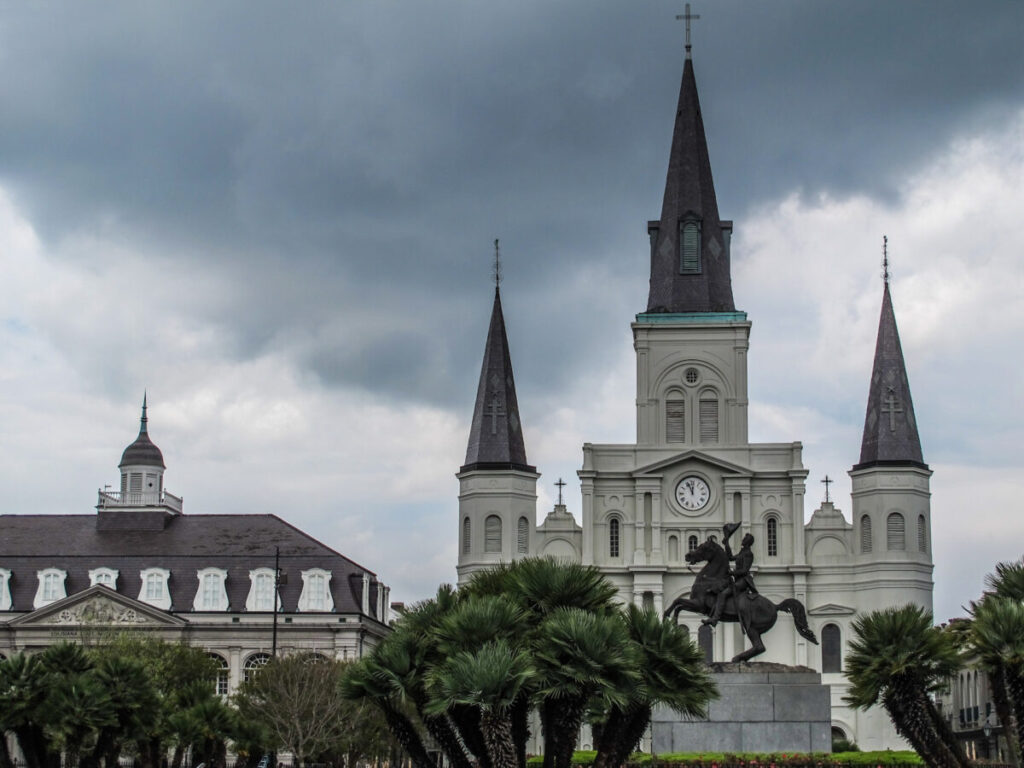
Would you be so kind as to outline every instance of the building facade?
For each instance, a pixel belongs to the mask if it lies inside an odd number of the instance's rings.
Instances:
[[[861,612],[897,604],[932,605],[930,471],[923,459],[887,278],[883,286],[880,321],[859,459],[851,465],[852,495],[849,518],[828,500],[807,517],[806,478],[801,442],[751,443],[748,434],[747,360],[752,322],[733,300],[730,264],[733,223],[719,216],[692,60],[686,53],[660,218],[647,224],[650,241],[650,289],[647,306],[631,323],[636,357],[636,441],[628,444],[583,444],[580,523],[561,503],[536,525],[536,469],[527,460],[500,297],[496,291],[465,463],[459,471],[459,583],[481,568],[528,555],[552,555],[599,567],[618,588],[621,601],[650,605],[659,612],[691,588],[694,577],[683,556],[732,521],[753,534],[757,588],[774,602],[795,597],[807,607],[809,623],[822,643],[814,646],[798,635],[788,615],[765,638],[767,653],[758,660],[811,666],[831,685],[834,733],[855,740],[864,750],[903,746],[882,709],[856,713],[841,701],[848,685],[841,671],[852,620]],[[699,616],[682,614],[679,620],[698,636],[710,659],[726,661],[742,649],[745,639],[736,623],[702,628]]]
[[[0,514],[0,655],[35,651],[62,640],[94,640],[103,633],[137,629],[170,641],[184,641],[207,650],[221,666],[217,692],[227,695],[277,652],[313,653],[339,659],[356,659],[388,632],[389,589],[371,572],[273,514],[184,514],[182,498],[165,490],[163,454],[150,438],[144,400],[139,436],[121,454],[119,490],[100,489],[95,514],[67,515]]]

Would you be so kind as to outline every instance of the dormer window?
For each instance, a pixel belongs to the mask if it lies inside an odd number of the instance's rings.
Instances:
[[[90,586],[100,584],[115,590],[119,574],[118,570],[103,567],[89,570]]]
[[[11,572],[6,569],[0,568],[0,611],[7,611],[11,609],[12,605],[10,590],[10,580]]]
[[[39,582],[36,595],[33,604],[34,608],[39,608],[66,597],[65,581],[66,577],[66,571],[55,568],[48,568],[37,572]]]
[[[193,610],[200,611],[228,611],[229,605],[226,588],[227,571],[219,568],[209,567],[197,571],[198,583],[198,588],[193,604]]]
[[[155,607],[167,610],[171,609],[171,600],[168,586],[170,571],[162,568],[149,568],[140,571],[141,588],[139,596],[139,600]]]
[[[246,611],[274,611],[274,570],[270,568],[259,568],[249,571],[251,585],[246,602]],[[277,600],[277,606],[280,610],[280,596]]]
[[[303,582],[303,586],[298,605],[299,611],[316,612],[328,612],[334,609],[333,599],[329,588],[331,577],[331,572],[323,569],[312,569],[300,572]]]
[[[680,247],[680,274],[701,274],[701,220],[693,214],[689,214],[680,221],[679,237]]]

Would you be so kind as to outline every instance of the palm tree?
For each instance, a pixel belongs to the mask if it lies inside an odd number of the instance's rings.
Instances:
[[[43,728],[44,721],[40,718],[40,709],[45,701],[47,692],[45,677],[46,673],[41,663],[41,655],[27,655],[18,652],[0,663],[0,732],[12,731],[24,756],[28,768],[41,768],[45,765],[47,756],[47,741]]]
[[[102,685],[90,671],[66,675],[53,674],[49,684],[46,703],[41,709],[41,715],[47,723],[46,730],[58,752],[63,750],[67,766],[77,766],[81,756],[90,754],[102,729],[116,724],[115,716],[111,711],[111,701]]]
[[[474,650],[462,650],[449,657],[433,676],[431,688],[434,694],[431,710],[438,713],[447,711],[456,704],[472,707],[478,710],[489,761],[493,768],[518,768],[517,749],[513,739],[511,714],[514,706],[526,690],[533,675],[529,653],[504,639],[498,639]]]
[[[1019,600],[998,596],[998,592],[972,604],[971,645],[989,679],[998,714],[1003,724],[1012,759],[1019,766],[1019,746],[1024,738],[1024,698],[1024,605]]]
[[[946,634],[933,627],[931,613],[918,606],[906,605],[872,612],[859,617],[853,624],[853,638],[847,658],[847,675],[851,684],[845,699],[854,708],[865,710],[881,701],[898,732],[906,738],[926,763],[934,768],[970,768],[970,763],[948,726],[938,713],[929,695],[944,686],[945,680],[959,670],[962,660],[953,640]]]
[[[96,742],[96,747],[89,759],[83,762],[83,768],[97,767],[102,758],[109,767],[116,764],[117,759],[126,743],[144,738],[145,734],[155,724],[158,701],[154,687],[142,664],[135,659],[104,655],[98,660],[95,670],[95,676],[109,701],[109,707],[115,721],[100,728]]]
[[[639,670],[642,683],[625,690],[626,704],[613,706],[603,713],[604,717],[595,726],[595,746],[599,752],[594,763],[595,768],[616,768],[623,765],[642,737],[650,722],[653,706],[661,702],[683,715],[702,717],[706,715],[707,702],[719,695],[703,661],[703,654],[690,639],[688,635],[673,622],[662,619],[655,611],[630,604],[621,615],[621,619],[640,659]]]

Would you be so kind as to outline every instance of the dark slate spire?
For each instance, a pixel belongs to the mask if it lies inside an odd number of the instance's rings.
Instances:
[[[877,466],[908,465],[928,468],[924,465],[908,379],[890,295],[888,280],[886,280],[884,290],[859,463],[852,468],[856,470]]]
[[[154,466],[165,468],[162,452],[150,439],[148,434],[147,397],[144,393],[140,423],[140,431],[137,439],[124,450],[119,467],[133,465]]]
[[[513,469],[535,473],[535,468],[527,463],[509,350],[500,298],[500,289],[496,286],[494,304],[485,349],[468,444],[465,465],[459,470],[463,472],[477,469]]]
[[[724,227],[720,221],[692,62],[688,55],[684,66],[660,221],[648,223],[651,240],[651,270],[648,312],[735,312],[731,286],[729,242],[731,222]],[[692,224],[692,234],[681,243],[681,230]],[[684,252],[680,245],[690,246]]]

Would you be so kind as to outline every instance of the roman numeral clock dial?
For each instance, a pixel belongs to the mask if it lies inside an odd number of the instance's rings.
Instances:
[[[686,476],[677,484],[675,494],[677,503],[684,509],[688,511],[695,511],[703,508],[708,502],[710,498],[710,489],[707,483],[701,478],[694,476]]]

